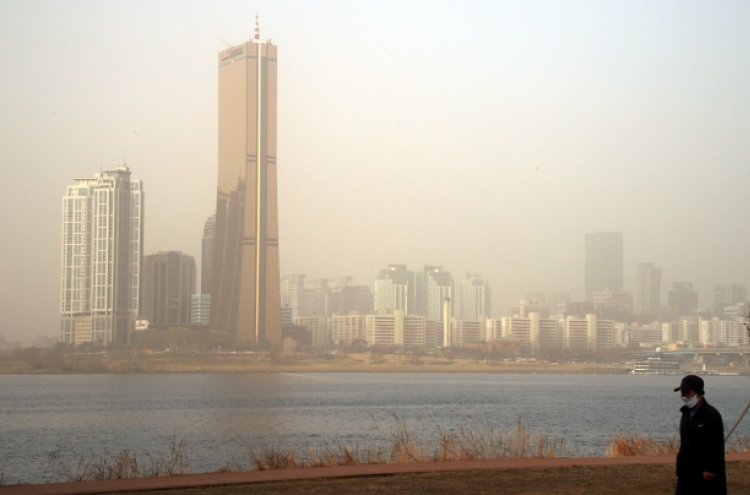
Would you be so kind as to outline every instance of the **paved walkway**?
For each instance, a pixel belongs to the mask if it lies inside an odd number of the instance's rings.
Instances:
[[[640,464],[657,464],[674,463],[675,456],[641,456],[637,457],[585,457],[538,459],[523,459],[427,462],[423,463],[379,464],[314,468],[284,469],[264,471],[253,471],[233,473],[218,473],[179,475],[166,477],[129,479],[26,485],[0,486],[0,495],[77,495],[180,488],[192,488],[201,486],[243,484],[309,479],[340,478],[382,475],[444,472],[452,471],[567,467],[576,466],[614,466]],[[750,453],[731,453],[726,456],[727,461],[750,461]]]

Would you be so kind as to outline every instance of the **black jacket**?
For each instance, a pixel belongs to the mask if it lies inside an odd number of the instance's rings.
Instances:
[[[726,486],[723,422],[720,413],[713,407],[706,402],[704,397],[703,403],[692,418],[690,418],[690,409],[686,407],[681,407],[682,416],[680,424],[680,447],[677,457],[676,472],[680,483],[703,485],[703,472],[708,472],[716,474],[710,485]]]

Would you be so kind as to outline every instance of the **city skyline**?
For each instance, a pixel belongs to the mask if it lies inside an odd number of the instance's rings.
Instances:
[[[574,301],[582,298],[583,234],[606,230],[624,232],[628,241],[624,256],[624,288],[633,288],[636,262],[650,261],[662,268],[662,287],[685,280],[693,282],[702,305],[711,301],[716,283],[748,283],[750,266],[742,251],[748,237],[735,227],[748,221],[741,185],[748,182],[748,103],[743,90],[750,82],[742,68],[750,47],[742,33],[750,17],[749,6],[732,2],[709,9],[697,4],[680,4],[681,17],[672,16],[674,5],[601,5],[580,9],[562,2],[543,15],[522,4],[497,6],[476,2],[468,9],[437,4],[424,17],[424,6],[391,4],[340,7],[324,2],[258,5],[264,20],[284,47],[284,70],[279,79],[280,155],[285,165],[279,172],[281,235],[282,273],[307,273],[311,279],[345,273],[369,284],[377,268],[393,262],[438,263],[457,273],[481,273],[492,286],[493,308],[504,308],[524,291],[570,291]],[[0,158],[4,164],[4,232],[27,231],[28,243],[3,242],[2,255],[15,261],[3,265],[6,336],[55,332],[60,282],[47,274],[59,272],[56,218],[61,187],[74,177],[126,161],[149,186],[147,252],[176,249],[198,256],[204,219],[212,213],[217,144],[215,54],[252,34],[253,9],[235,3],[220,11],[206,2],[190,2],[176,15],[161,6],[71,3],[69,7],[30,2],[6,2],[0,7],[6,88],[0,97],[4,112]],[[453,45],[436,52],[434,44],[449,32],[456,32],[474,47],[468,54]],[[444,59],[465,54],[468,62],[445,78]],[[24,53],[42,53],[53,43],[59,56],[32,64]],[[22,38],[28,49],[12,50]],[[20,194],[33,182],[35,194]],[[324,18],[313,27],[308,18]]]

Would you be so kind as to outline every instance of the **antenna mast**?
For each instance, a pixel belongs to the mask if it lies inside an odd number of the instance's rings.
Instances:
[[[256,10],[255,25],[255,34],[254,38],[255,40],[259,40],[260,39],[259,32],[259,18],[258,13]]]

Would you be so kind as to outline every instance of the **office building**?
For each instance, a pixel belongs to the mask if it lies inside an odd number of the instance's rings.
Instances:
[[[177,251],[164,251],[143,257],[140,314],[140,319],[148,320],[150,324],[189,324],[191,319],[191,297],[196,291],[196,266],[194,257]]]
[[[211,294],[212,286],[212,278],[214,259],[214,251],[216,228],[216,215],[211,215],[205,223],[202,240],[201,261],[201,294]]]
[[[256,19],[255,39],[223,50],[218,55],[218,168],[216,220],[212,290],[211,327],[231,334],[236,345],[257,350],[278,349],[282,347],[277,194],[277,49],[269,40],[260,40]]]
[[[67,343],[95,342],[102,344],[126,344],[140,309],[140,284],[143,238],[143,217],[144,195],[141,181],[131,179],[130,169],[124,165],[113,170],[100,171],[91,178],[75,179],[76,185],[68,186],[62,201],[63,216],[62,221],[61,320],[60,341]]]
[[[623,288],[623,234],[618,232],[601,232],[586,234],[585,239],[585,293],[586,301],[593,302],[593,293],[609,289],[614,292],[622,292]]]
[[[693,284],[688,282],[673,282],[673,289],[668,292],[668,304],[670,312],[673,316],[690,316],[698,307],[698,295],[697,291],[693,290]]]
[[[467,274],[466,279],[461,282],[461,316],[463,320],[472,321],[478,321],[483,318],[489,318],[491,315],[491,293],[490,288],[487,282],[482,280],[479,275],[471,274]]]
[[[660,312],[661,298],[661,283],[662,269],[649,262],[637,263],[636,270],[636,283],[634,309],[639,312],[645,314],[655,315]]]
[[[190,325],[209,325],[210,321],[210,316],[211,294],[193,294],[190,298]]]
[[[718,284],[714,286],[714,304],[715,308],[720,309],[730,305],[747,304],[747,295],[746,286],[743,284]]]

